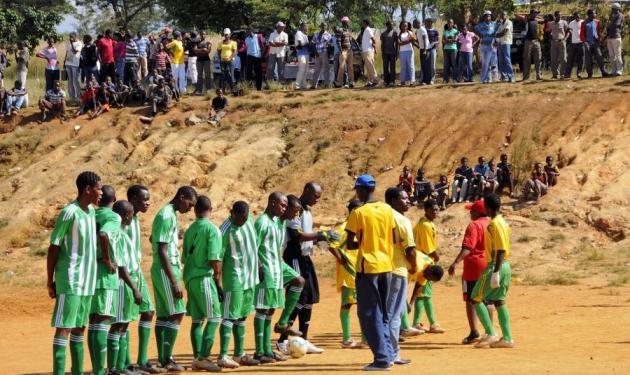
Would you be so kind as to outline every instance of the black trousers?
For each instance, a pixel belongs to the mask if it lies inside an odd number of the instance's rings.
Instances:
[[[577,64],[577,74],[582,73],[584,66],[584,43],[568,43],[568,55],[566,68],[565,73],[565,77],[568,78],[570,77],[574,65]]]
[[[262,60],[261,58],[248,55],[247,58],[247,63],[246,67],[245,76],[247,80],[255,79],[256,83],[256,88],[258,91],[262,90],[262,84],[263,80],[262,75]]]
[[[383,75],[385,84],[391,84],[395,83],[396,77],[396,62],[397,54],[382,54],[383,64]]]

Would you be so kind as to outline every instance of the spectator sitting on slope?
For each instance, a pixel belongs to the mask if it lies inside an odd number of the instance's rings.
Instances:
[[[414,189],[414,201],[419,204],[430,197],[433,192],[433,184],[426,178],[424,169],[420,168],[417,172],[417,175],[414,179],[413,183]]]
[[[412,192],[413,181],[413,177],[411,174],[408,166],[404,166],[403,170],[400,176],[399,177],[398,187],[404,189],[410,196]]]
[[[531,178],[525,182],[523,189],[523,195],[521,200],[525,202],[537,202],[540,198],[542,196],[546,194],[548,189],[547,178],[545,173],[543,169],[542,163],[536,161],[532,174]]]

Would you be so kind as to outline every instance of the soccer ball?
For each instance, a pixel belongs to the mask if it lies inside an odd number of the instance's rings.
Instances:
[[[302,338],[298,337],[292,337],[288,342],[288,352],[291,357],[296,359],[304,356],[307,352],[307,345],[306,341]]]

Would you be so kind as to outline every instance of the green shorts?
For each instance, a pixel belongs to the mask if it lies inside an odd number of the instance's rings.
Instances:
[[[474,287],[472,294],[472,298],[475,302],[490,301],[492,302],[497,301],[503,301],[506,299],[511,279],[511,268],[508,262],[504,260],[499,271],[500,279],[498,288],[493,289],[491,285],[490,279],[494,269],[494,263],[488,265],[486,269],[483,271]]]
[[[300,275],[300,274],[286,263],[282,262],[282,268],[283,286],[286,288],[289,283],[293,280],[301,276]]]
[[[96,315],[107,316],[115,318],[117,313],[118,299],[118,290],[106,289],[96,289],[96,290],[91,302],[90,315]]]
[[[235,320],[246,318],[254,309],[254,288],[241,291],[224,291],[223,308],[223,312],[222,319]]]
[[[186,311],[185,305],[183,299],[178,299],[174,297],[170,281],[164,270],[160,267],[153,266],[151,270],[151,274],[153,285],[157,318],[165,318],[174,315],[185,313]],[[182,280],[180,267],[172,266],[172,271],[181,288],[181,280]]]
[[[57,328],[80,328],[88,325],[91,306],[92,296],[83,296],[64,294],[58,294],[56,298],[55,305],[52,316],[51,326]]]
[[[353,305],[357,303],[356,289],[352,288],[350,288],[343,286],[341,292],[341,304],[342,306]]]
[[[189,280],[186,286],[188,300],[186,306],[187,315],[191,316],[193,320],[217,318],[221,318],[221,305],[219,301],[216,285],[212,277],[207,276],[205,277],[197,277]]]
[[[267,309],[284,308],[285,300],[285,289],[265,288],[260,283],[256,290],[256,309]]]
[[[431,298],[432,296],[432,281],[428,280],[427,280],[425,284],[421,288],[416,291],[416,297],[419,298]]]
[[[137,276],[138,284],[137,282],[137,287],[140,292],[142,296],[142,302],[139,307],[139,313],[141,314],[143,313],[155,311],[155,310],[146,280],[142,272],[138,270],[138,272],[131,276]]]
[[[119,282],[117,310],[116,319],[116,323],[128,323],[132,321],[138,320],[139,312],[139,305],[136,304],[133,294],[133,290],[125,284],[123,280],[120,280]],[[137,286],[137,278],[131,275],[131,279]]]

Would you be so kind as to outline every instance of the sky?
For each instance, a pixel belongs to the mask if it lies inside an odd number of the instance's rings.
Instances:
[[[62,33],[67,33],[73,31],[75,31],[77,20],[74,16],[70,15],[69,15],[64,18],[64,19],[61,24],[60,23],[57,27],[57,32]]]

